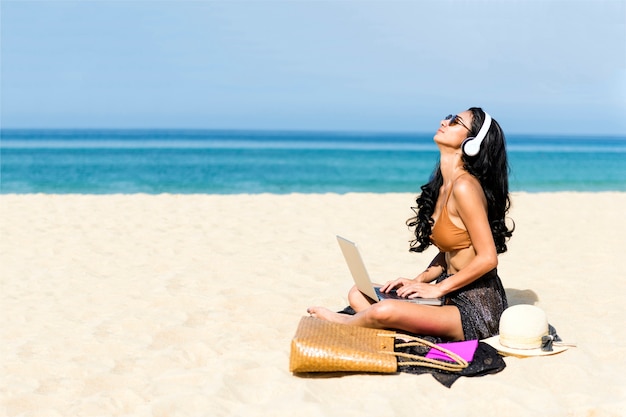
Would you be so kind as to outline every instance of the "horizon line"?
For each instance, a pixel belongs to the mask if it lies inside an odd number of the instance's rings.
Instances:
[[[381,134],[386,135],[390,134],[399,135],[435,135],[430,131],[406,130],[368,130],[346,129],[318,129],[296,128],[228,128],[206,127],[0,127],[0,139],[2,139],[1,132],[18,131],[138,131],[177,131],[200,132],[244,132],[251,133],[255,132],[308,134],[313,133],[342,134],[377,135]],[[505,136],[527,136],[550,137],[587,138],[589,137],[620,138],[626,139],[626,132],[622,133],[546,133],[536,132],[532,133],[526,132],[505,132]]]

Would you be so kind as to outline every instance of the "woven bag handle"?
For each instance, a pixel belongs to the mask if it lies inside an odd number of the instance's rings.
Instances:
[[[468,367],[469,365],[467,361],[455,353],[449,350],[418,337],[415,336],[395,334],[396,338],[400,337],[404,339],[413,340],[410,342],[396,344],[396,347],[427,346],[436,349],[450,357],[455,363],[449,363],[424,357],[419,355],[409,354],[401,352],[395,352],[383,351],[382,353],[393,355],[411,360],[406,361],[398,361],[398,366],[421,366],[444,370],[452,372],[458,372]],[[379,336],[390,336],[383,334],[379,334]]]

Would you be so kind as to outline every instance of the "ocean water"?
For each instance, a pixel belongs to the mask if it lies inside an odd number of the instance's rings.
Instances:
[[[427,181],[437,163],[438,151],[432,140],[434,134],[254,131],[164,130],[9,130],[0,130],[0,193],[71,193],[94,194],[133,193],[201,193],[205,194],[276,193],[419,192],[419,186]],[[507,140],[510,168],[510,191],[542,192],[547,191],[626,191],[626,137],[585,137],[508,135]]]

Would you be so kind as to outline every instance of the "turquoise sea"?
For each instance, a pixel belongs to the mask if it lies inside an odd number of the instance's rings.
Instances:
[[[433,134],[259,131],[178,130],[44,130],[4,129],[0,131],[0,193],[70,193],[93,194],[132,193],[193,193],[216,194],[251,193],[277,193],[418,192],[420,185],[427,181],[437,161],[438,151],[432,140]],[[580,136],[507,135],[507,144],[511,169],[510,186],[512,191],[626,191],[626,137]]]

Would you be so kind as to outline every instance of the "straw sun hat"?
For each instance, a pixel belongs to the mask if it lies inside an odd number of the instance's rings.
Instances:
[[[521,356],[537,356],[550,355],[562,352],[568,348],[553,342],[561,341],[554,331],[552,335],[550,329],[545,312],[540,308],[533,305],[521,304],[507,308],[501,315],[499,326],[499,335],[494,336],[483,340],[501,353],[506,355]],[[546,350],[545,346],[549,344],[552,350]]]

